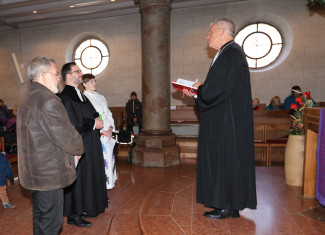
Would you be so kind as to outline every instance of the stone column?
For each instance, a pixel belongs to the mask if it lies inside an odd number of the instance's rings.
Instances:
[[[140,6],[141,20],[142,54],[142,92],[143,112],[142,116],[143,126],[142,133],[138,135],[136,142],[136,146],[133,150],[133,163],[148,167],[163,167],[179,164],[179,149],[176,143],[176,135],[173,134],[170,127],[170,18],[171,4],[172,0],[134,0],[135,4]]]

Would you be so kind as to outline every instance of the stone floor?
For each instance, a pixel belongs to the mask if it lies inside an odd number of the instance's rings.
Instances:
[[[257,210],[242,210],[240,219],[210,220],[201,215],[209,209],[195,202],[195,195],[196,159],[182,160],[180,166],[165,168],[145,168],[128,164],[125,158],[121,157],[117,162],[118,180],[114,189],[107,191],[111,200],[108,209],[96,218],[87,220],[92,222],[94,226],[87,228],[80,228],[66,224],[66,217],[60,235],[77,234],[92,234],[96,235],[107,234],[123,234],[127,235],[146,234],[150,235],[165,234],[258,234],[325,234],[324,210],[315,199],[309,199],[301,197],[301,187],[286,186],[283,167],[256,167],[256,175],[258,206]],[[8,187],[9,198],[17,207],[13,209],[0,208],[0,234],[11,234],[26,235],[32,234],[32,219],[31,200],[28,192],[17,183]]]

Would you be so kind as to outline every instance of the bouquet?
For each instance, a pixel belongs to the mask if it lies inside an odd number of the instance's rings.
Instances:
[[[290,110],[293,111],[291,116],[293,119],[292,127],[289,131],[290,134],[295,135],[305,135],[305,131],[303,122],[304,112],[304,108],[309,107],[313,107],[314,103],[314,102],[310,95],[310,91],[304,93],[303,92],[301,96],[296,98],[296,103],[291,104],[290,106]],[[299,91],[294,91],[297,92]]]

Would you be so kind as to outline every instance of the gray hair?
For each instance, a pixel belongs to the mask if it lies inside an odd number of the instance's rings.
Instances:
[[[211,27],[214,24],[219,24],[217,25],[225,29],[230,36],[234,37],[235,35],[235,26],[232,20],[231,20],[227,18],[221,18],[223,19],[219,19],[210,24]]]
[[[56,62],[54,59],[47,57],[36,57],[29,63],[28,70],[27,69],[28,78],[33,81],[38,79],[44,73],[49,71],[51,67],[51,63],[55,64],[56,66]]]

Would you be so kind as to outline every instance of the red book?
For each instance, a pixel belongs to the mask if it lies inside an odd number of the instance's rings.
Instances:
[[[194,94],[197,94],[197,88],[192,87],[192,86],[195,82],[179,78],[178,77],[177,81],[173,81],[172,83],[173,89],[182,90],[182,92],[184,88],[190,91]]]

